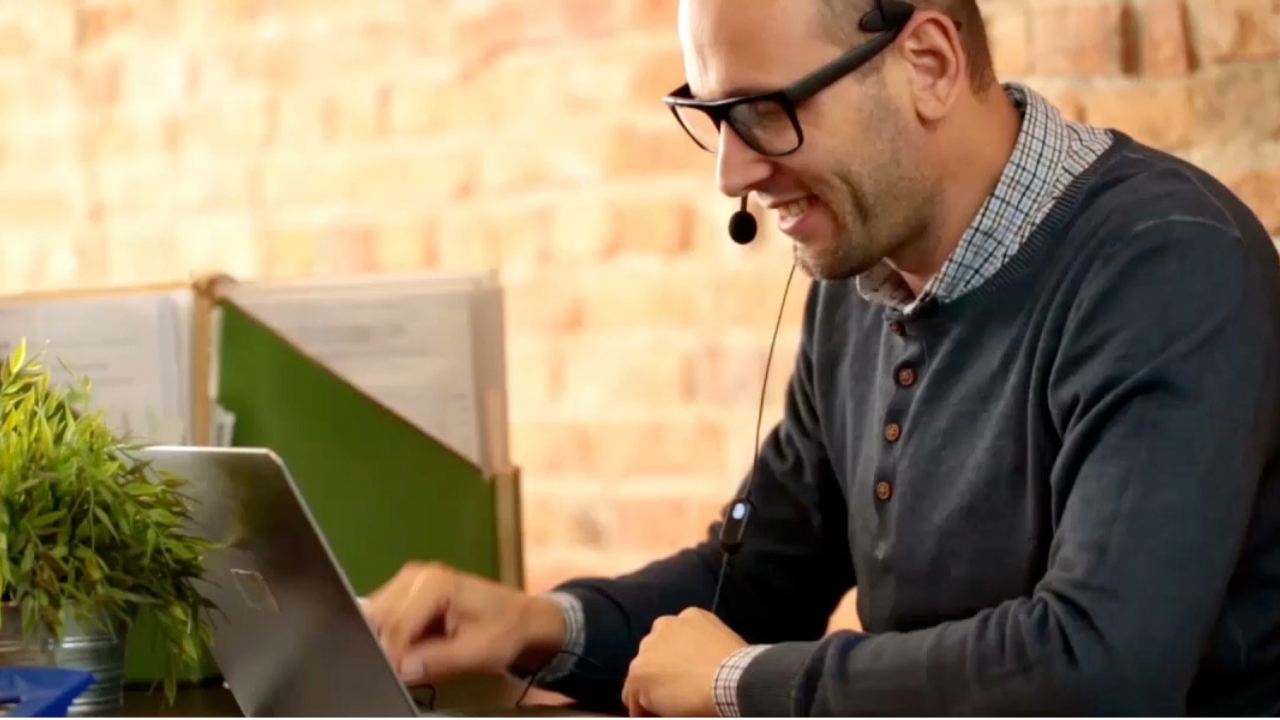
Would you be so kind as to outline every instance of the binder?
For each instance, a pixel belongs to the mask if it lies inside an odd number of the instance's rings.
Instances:
[[[193,401],[193,424],[198,442],[269,447],[283,457],[357,592],[370,592],[410,559],[435,560],[516,587],[523,587],[518,470],[508,458],[503,290],[494,273],[434,273],[244,282],[225,275],[206,276],[195,281],[197,317],[208,318],[193,334],[195,376],[205,375],[205,393]],[[436,369],[438,382],[416,380]],[[371,352],[405,355],[390,360]],[[232,422],[229,435],[219,421]]]
[[[119,434],[156,443],[179,444],[190,442],[190,333],[194,299],[189,284],[164,284],[46,292],[0,297],[0,353],[7,355],[20,338],[27,338],[29,354],[41,354],[55,384],[70,380],[67,370],[91,379],[91,407],[104,410],[104,420]]]
[[[170,362],[157,361],[151,393],[164,399],[163,427],[193,445],[221,443],[272,448],[285,460],[357,592],[369,593],[409,559],[436,560],[519,588],[524,585],[520,517],[520,470],[508,458],[502,287],[492,273],[424,273],[409,275],[240,282],[226,275],[199,276],[188,282],[149,287],[92,289],[0,299],[0,343],[10,327],[26,327],[15,320],[47,307],[87,309],[154,305],[165,321],[155,323],[155,346]],[[367,373],[370,363],[333,353],[335,344],[313,335],[298,318],[328,318],[344,309],[374,308],[387,297],[424,303],[404,334],[427,322],[441,341],[450,326],[461,331],[458,350],[438,372],[443,379],[461,379],[455,393],[437,400],[427,389],[416,407],[377,382],[382,373]],[[158,679],[160,668],[150,648],[154,635],[144,617],[131,634],[127,674],[133,682]],[[191,681],[216,677],[217,669],[209,659]],[[52,353],[69,341],[54,337]]]
[[[89,377],[91,407],[102,409],[104,418],[113,431],[135,442],[166,444],[191,444],[194,438],[189,416],[193,398],[191,369],[192,329],[196,321],[195,295],[189,282],[137,286],[122,286],[28,293],[0,298],[0,353],[7,355],[16,341],[26,337],[30,354],[41,353],[55,383],[70,380],[63,363],[75,374]],[[147,681],[159,679],[162,668],[154,648],[158,637],[151,618],[143,612],[131,628],[126,647],[125,668],[127,679]],[[217,669],[207,654],[191,680],[217,675]]]

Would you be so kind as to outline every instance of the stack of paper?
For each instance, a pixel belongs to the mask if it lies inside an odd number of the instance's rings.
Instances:
[[[250,312],[329,369],[489,473],[503,471],[509,466],[505,372],[504,325],[501,286],[493,274],[426,273],[409,276],[376,276],[228,284],[220,294]],[[234,420],[215,406],[212,435],[230,437],[227,425]]]
[[[190,329],[190,294],[179,291],[155,290],[127,295],[117,295],[11,298],[0,301],[0,352],[7,356],[21,339],[26,338],[29,354],[41,354],[55,382],[64,387],[74,379],[67,371],[91,380],[91,409],[100,410],[114,431],[136,442],[166,444],[185,443],[189,441]]]

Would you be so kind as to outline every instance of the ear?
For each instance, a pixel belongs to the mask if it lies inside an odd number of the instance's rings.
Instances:
[[[967,84],[968,66],[956,25],[947,15],[935,11],[918,10],[912,20],[903,31],[898,43],[899,53],[905,62],[910,96],[915,105],[915,110],[923,121],[938,121],[946,116]]]

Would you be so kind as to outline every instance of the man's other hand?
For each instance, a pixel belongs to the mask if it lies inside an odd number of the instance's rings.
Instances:
[[[632,716],[714,716],[713,683],[719,667],[728,656],[748,643],[722,623],[718,617],[702,609],[690,608],[675,616],[660,617],[655,621],[649,634],[640,643],[637,655],[631,663],[621,698]]]
[[[462,674],[500,672],[526,667],[536,670],[563,646],[565,629],[560,609],[549,599],[529,595],[512,588],[435,563],[409,563],[361,605],[398,673],[406,684],[429,684]]]

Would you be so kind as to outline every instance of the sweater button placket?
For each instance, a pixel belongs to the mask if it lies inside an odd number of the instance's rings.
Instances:
[[[887,502],[892,496],[893,491],[892,484],[886,480],[881,480],[875,484],[875,494],[878,501]]]
[[[913,386],[916,381],[916,373],[915,369],[909,366],[903,366],[896,371],[896,379],[899,386],[903,388],[908,388]]]
[[[900,424],[895,422],[891,422],[886,425],[884,434],[887,441],[891,443],[897,442],[900,438],[902,433]]]

